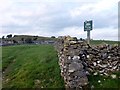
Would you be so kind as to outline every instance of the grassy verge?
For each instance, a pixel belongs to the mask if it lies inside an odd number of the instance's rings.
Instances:
[[[91,39],[90,44],[94,45],[98,45],[103,43],[110,44],[111,45],[120,43],[120,42],[116,41],[112,41],[100,40],[92,40]]]
[[[50,45],[25,45],[23,46],[15,46],[3,47],[3,55],[2,59],[3,63],[2,68],[4,70],[4,74],[3,75],[5,79],[3,81],[3,87],[6,88],[37,88],[41,87],[46,88],[44,87],[51,88],[62,88],[64,87],[64,83],[63,80],[60,75],[60,70],[59,68],[57,55],[55,49],[54,51],[54,47]]]

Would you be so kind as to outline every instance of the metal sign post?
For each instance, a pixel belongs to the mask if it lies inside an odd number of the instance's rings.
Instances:
[[[90,31],[87,31],[87,43],[90,44]]]
[[[90,44],[90,32],[92,29],[92,20],[90,21],[85,21],[84,24],[84,31],[87,31],[87,43]]]

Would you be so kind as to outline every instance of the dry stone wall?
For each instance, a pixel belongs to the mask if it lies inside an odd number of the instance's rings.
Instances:
[[[83,88],[87,86],[89,82],[87,76],[91,74],[96,75],[98,74],[107,76],[111,76],[113,78],[119,78],[115,76],[117,75],[113,75],[112,73],[120,70],[120,62],[119,64],[120,56],[120,52],[117,50],[120,50],[120,47],[117,45],[112,46],[110,45],[91,46],[89,45],[84,41],[79,41],[75,39],[70,37],[71,36],[66,36],[62,37],[59,37],[58,41],[56,42],[55,46],[58,52],[59,62],[60,67],[61,71],[61,75],[64,79],[66,87],[67,88]]]
[[[111,76],[113,72],[117,72],[120,71],[120,52],[117,50],[120,50],[120,47],[117,45],[114,46],[110,45],[100,45],[102,46],[91,47],[87,48],[87,54],[85,59],[83,60],[87,63],[86,70],[91,73],[92,71],[93,75],[101,74],[99,75]]]

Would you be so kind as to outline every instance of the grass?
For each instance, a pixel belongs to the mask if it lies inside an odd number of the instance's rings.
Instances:
[[[12,46],[2,47],[3,51],[2,60],[2,68],[5,73],[4,72],[3,77],[5,78],[3,81],[3,88],[64,88],[64,83],[63,79],[60,75],[60,69],[58,64],[58,60],[57,53],[52,45],[20,45],[18,46]],[[88,77],[90,83],[89,84],[90,86],[94,85],[95,88],[120,88],[119,82],[120,84],[120,79],[112,79],[111,77],[95,76],[92,75]],[[118,72],[117,75],[120,76],[120,72]],[[98,83],[98,80],[102,81],[100,82],[102,83]]]
[[[113,79],[110,77],[103,76],[97,75],[96,76],[92,75],[88,77],[89,82],[90,81],[89,85],[92,86],[94,86],[94,88],[118,88],[116,89],[120,88],[120,80],[118,78],[114,79]],[[119,73],[118,71],[119,75],[117,74],[118,77],[120,75],[120,71]],[[97,81],[101,80],[100,81],[100,82]]]
[[[120,42],[116,41],[112,41],[104,40],[92,40],[91,39],[90,44],[94,45],[98,45],[104,43],[112,45],[120,43]]]
[[[13,46],[3,47],[3,54],[2,61],[3,61],[2,65],[2,69],[3,69],[5,73],[3,75],[5,78],[3,82],[3,88],[37,88],[41,87],[46,88],[44,87],[51,88],[64,88],[64,82],[61,76],[60,75],[60,70],[59,68],[57,55],[56,51],[55,51],[53,46],[49,45],[26,45],[22,46],[23,45],[19,46]]]

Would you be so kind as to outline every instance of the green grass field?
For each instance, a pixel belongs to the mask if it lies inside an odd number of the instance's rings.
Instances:
[[[46,88],[64,88],[64,82],[61,76],[60,75],[60,70],[59,68],[57,55],[56,51],[55,51],[53,46],[49,45],[26,45],[22,46],[22,45],[20,46],[12,46],[4,47],[2,48],[3,52],[2,62],[2,69],[3,69],[5,73],[3,75],[5,79],[3,81],[3,88],[37,88],[41,87]]]
[[[41,88],[39,87],[46,88],[64,88],[64,83],[63,79],[60,75],[60,69],[58,64],[58,60],[57,53],[52,45],[19,45],[17,46],[10,46],[2,47],[2,68],[4,72],[3,75],[4,78],[3,83],[3,88]],[[90,76],[89,78],[90,86],[94,85],[96,89],[97,88],[120,88],[119,86],[120,80],[116,79],[114,79],[98,76]],[[101,80],[101,83],[98,83],[98,80]],[[120,73],[118,73],[119,74],[120,76]]]
[[[120,40],[119,42],[117,41],[113,41],[101,40],[92,40],[91,39],[90,44],[95,45],[103,44],[104,43],[112,45],[116,44],[120,44]]]

